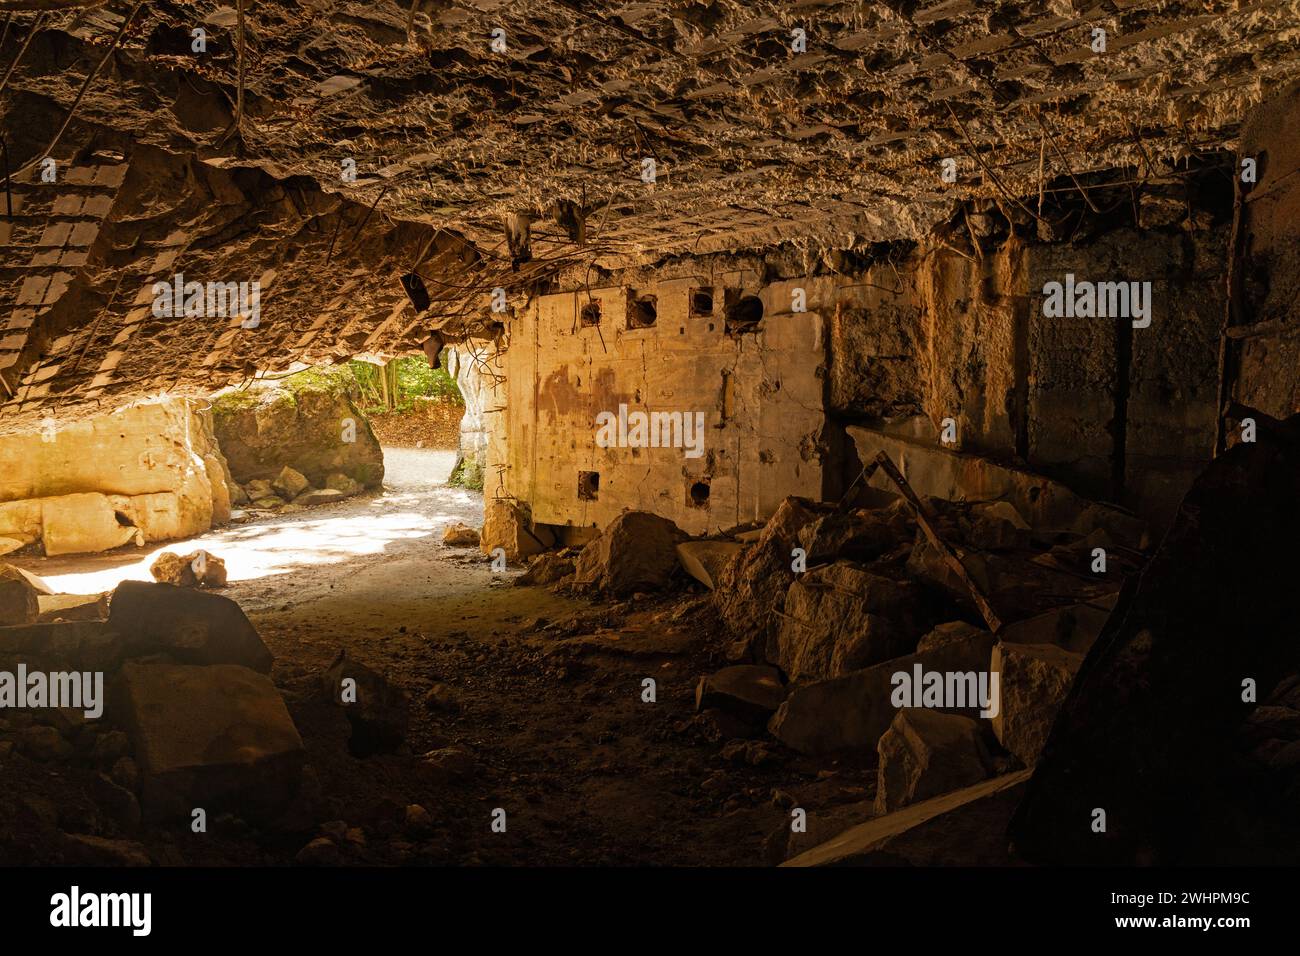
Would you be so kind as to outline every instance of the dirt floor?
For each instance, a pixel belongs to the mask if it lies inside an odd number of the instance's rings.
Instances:
[[[450,402],[421,401],[405,412],[368,412],[368,419],[376,436],[385,448],[455,449],[459,445],[460,423],[465,411],[464,405]]]
[[[259,830],[233,818],[214,821],[205,835],[177,827],[134,832],[91,808],[57,827],[143,842],[155,862],[204,864],[319,862],[326,863],[764,865],[782,857],[793,806],[806,809],[813,833],[790,838],[803,849],[827,818],[859,818],[875,787],[871,769],[801,759],[760,733],[751,743],[732,738],[739,730],[693,710],[698,676],[725,664],[713,639],[719,633],[703,587],[687,579],[672,593],[613,605],[512,584],[519,569],[495,574],[479,550],[444,546],[441,532],[451,522],[482,523],[479,495],[443,486],[454,453],[386,448],[386,488],[381,494],[232,526],[165,549],[184,553],[200,546],[227,560],[232,582],[223,593],[241,603],[276,658],[273,674],[309,751],[309,785],[291,817]],[[339,709],[321,699],[320,676],[340,648],[403,687],[411,696],[411,729],[400,752],[358,759],[348,752],[349,725]],[[131,554],[20,562],[66,592],[106,589],[125,576],[148,579],[148,557]],[[81,786],[93,797],[93,769],[73,769],[62,781],[14,753],[5,766],[26,776],[47,825],[52,814],[39,793],[61,808],[73,803],[58,796],[64,786]],[[18,855],[26,862],[48,861],[59,854],[35,833]],[[424,759],[429,751],[460,747],[473,759]],[[414,803],[428,810],[428,822],[409,823],[405,808]],[[643,681],[651,676],[657,683],[657,702],[642,702]],[[492,814],[506,810],[506,833],[492,831]],[[331,840],[302,849],[324,833]]]

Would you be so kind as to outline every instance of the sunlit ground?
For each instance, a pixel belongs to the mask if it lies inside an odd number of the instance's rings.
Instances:
[[[445,527],[467,518],[477,505],[476,495],[442,485],[455,454],[421,450],[385,449],[387,491],[377,497],[362,497],[284,516],[266,515],[240,525],[234,525],[185,541],[171,541],[134,552],[53,560],[49,571],[34,563],[28,565],[58,593],[91,594],[112,589],[123,580],[153,581],[149,569],[156,557],[166,550],[183,555],[201,549],[224,559],[230,583],[281,575],[312,566],[337,563],[384,553],[400,542],[426,538],[440,540]]]

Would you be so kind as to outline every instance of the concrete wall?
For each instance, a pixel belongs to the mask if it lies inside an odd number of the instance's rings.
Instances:
[[[822,495],[820,435],[824,420],[820,367],[824,362],[824,322],[819,312],[791,313],[778,288],[761,289],[765,316],[758,331],[728,336],[723,315],[726,288],[741,289],[739,273],[708,287],[695,278],[670,279],[635,288],[635,296],[655,296],[656,320],[650,328],[629,326],[627,289],[612,287],[590,290],[602,309],[599,325],[584,325],[580,313],[589,300],[586,290],[540,296],[511,324],[503,361],[508,388],[503,483],[509,494],[530,504],[535,522],[600,528],[625,508],[652,510],[696,534],[768,515],[786,494]],[[686,447],[597,447],[599,413],[619,414],[620,404],[632,412],[702,414],[704,425],[698,458],[688,456]],[[713,314],[690,314],[691,289],[707,287],[713,295]],[[484,493],[493,498],[494,478],[489,474]]]
[[[653,510],[695,533],[767,516],[785,494],[834,497],[859,466],[843,428],[858,425],[937,445],[945,418],[956,423],[956,440],[945,447],[1015,463],[1057,479],[1085,496],[1127,505],[1160,524],[1172,513],[1192,477],[1211,457],[1216,406],[1218,329],[1224,298],[1226,226],[1193,231],[1116,229],[1084,244],[1006,241],[969,256],[943,245],[913,250],[856,270],[791,276],[791,261],[745,256],[684,260],[619,276],[621,283],[590,290],[603,309],[600,327],[582,325],[585,288],[536,298],[509,325],[509,347],[503,357],[508,396],[500,461],[504,492],[531,505],[536,522],[601,527],[624,507]],[[602,449],[595,446],[596,415],[622,403],[632,409],[706,412],[706,456],[692,461],[675,449]],[[1151,281],[1154,306],[1150,328],[1132,329],[1130,320],[1044,317],[1042,286],[1069,273],[1093,281]],[[757,333],[727,334],[722,313],[729,289],[761,298],[765,316]],[[658,318],[653,329],[628,328],[628,297],[655,295]],[[714,315],[691,314],[691,289],[712,292]],[[595,500],[578,496],[580,472],[600,474]],[[703,479],[711,486],[706,508],[692,503],[689,488]],[[790,311],[801,288],[808,312]]]

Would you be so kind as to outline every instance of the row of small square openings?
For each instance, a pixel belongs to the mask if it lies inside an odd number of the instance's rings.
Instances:
[[[737,289],[725,289],[724,313],[728,334],[755,331],[764,314],[763,302],[756,296],[743,294]],[[630,329],[642,329],[654,327],[657,321],[657,295],[638,295],[634,290],[629,290],[627,298],[626,327]],[[705,317],[714,315],[714,300],[711,288],[692,288],[689,293],[688,312],[691,317]],[[579,314],[579,326],[586,328],[599,326],[602,318],[602,301],[593,297],[583,305]]]
[[[707,508],[710,495],[710,478],[706,477],[688,480],[685,502],[687,506],[697,508]],[[577,494],[578,500],[587,501],[598,501],[600,478],[599,472],[589,471],[578,471]]]

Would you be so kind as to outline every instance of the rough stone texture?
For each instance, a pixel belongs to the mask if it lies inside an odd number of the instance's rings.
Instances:
[[[354,403],[357,386],[349,368],[302,373],[276,383],[227,392],[212,399],[215,434],[236,481],[246,485],[252,479],[270,480],[274,489],[288,500],[305,489],[301,477],[315,487],[323,487],[331,474],[343,473],[365,488],[380,487],[384,473],[382,451],[369,424]],[[287,484],[285,468],[290,470]]]
[[[697,711],[713,708],[724,710],[746,721],[764,720],[779,707],[786,693],[779,673],[775,668],[757,665],[734,665],[701,677],[697,685],[695,697]]]
[[[41,612],[38,592],[31,582],[14,568],[6,564],[0,564],[0,626],[26,625],[35,623]]]
[[[157,557],[149,569],[156,582],[182,587],[192,587],[221,588],[226,586],[227,578],[225,563],[221,558],[202,551],[196,551],[184,556],[165,551]]]
[[[988,670],[993,640],[992,635],[982,632],[927,651],[898,658],[836,678],[793,687],[769,724],[770,732],[788,746],[805,753],[817,754],[873,748],[892,723],[897,711],[891,700],[893,674],[902,671],[910,673],[918,662],[927,671],[979,672]],[[978,713],[976,708],[966,710],[967,714]]]
[[[917,588],[909,581],[900,582],[874,573],[850,562],[837,562],[798,574],[787,592],[777,638],[777,656],[775,660],[792,681],[834,677],[912,652],[919,634],[918,617],[920,612]]]
[[[56,197],[41,194],[27,166],[42,156],[85,76],[67,62],[90,63],[122,15],[55,12],[13,74],[0,113],[26,209],[11,238],[19,264],[0,290],[25,313],[7,379],[23,405],[142,387],[142,382],[241,380],[246,367],[282,367],[299,354],[318,361],[338,350],[413,347],[434,327],[463,322],[463,289],[511,285],[512,265],[538,283],[575,258],[584,264],[769,245],[794,236],[839,249],[922,235],[960,199],[1035,194],[1044,128],[1067,162],[1048,160],[1048,177],[1121,167],[1163,172],[1188,151],[1230,143],[1254,98],[1294,76],[1292,3],[1207,11],[1143,0],[1126,8],[1106,57],[1086,48],[1090,12],[1055,2],[914,10],[836,1],[819,7],[805,54],[790,50],[791,11],[768,2],[630,7],[613,14],[569,5],[525,3],[498,12],[510,41],[504,53],[490,49],[485,18],[455,7],[413,11],[392,3],[359,7],[330,0],[308,10],[272,0],[249,15],[248,56],[266,68],[246,73],[248,109],[237,138],[212,146],[231,120],[238,72],[230,17],[212,17],[202,82],[186,69],[192,12],[182,5],[144,8],[55,152],[91,203],[70,208],[49,237],[40,226]],[[172,348],[192,333],[130,313],[150,278],[173,272],[264,279],[273,288],[258,329],[214,327],[204,348]],[[396,277],[413,267],[428,273],[437,301],[427,322],[414,322]],[[537,220],[530,247],[496,255],[507,216],[519,226]],[[639,189],[628,137],[659,161],[655,189]],[[356,183],[340,182],[339,156],[358,142]],[[455,125],[469,99],[490,119],[471,130]],[[32,20],[24,17],[6,40],[1,60],[12,59]],[[935,172],[939,156],[958,159],[958,182],[946,185]],[[982,175],[975,153],[998,164],[998,178]],[[1138,115],[1147,119],[1139,139],[1128,125]],[[1060,105],[1051,118],[1039,117],[1043,102]],[[325,40],[304,47],[303,31]]]
[[[1068,863],[1295,861],[1296,826],[1269,803],[1282,798],[1245,773],[1235,756],[1235,732],[1254,705],[1243,701],[1243,679],[1255,680],[1260,700],[1300,663],[1294,632],[1294,551],[1300,532],[1300,416],[1293,416],[1274,438],[1264,434],[1256,444],[1239,444],[1213,462],[1197,479],[1154,558],[1126,591],[1089,653],[1059,713],[1012,832],[1018,846],[1029,860]],[[1062,827],[1061,820],[1087,821],[1096,807],[1107,809],[1107,833],[1093,833],[1088,825]],[[1205,815],[1205,806],[1233,807],[1233,813]]]
[[[108,616],[108,592],[95,595],[38,595],[39,614],[38,623],[49,623],[60,621],[106,620]]]
[[[310,482],[302,473],[285,464],[271,484],[272,489],[276,491],[286,500],[292,500],[310,487]]]
[[[548,553],[540,555],[531,563],[526,571],[514,580],[517,586],[545,585],[554,583],[574,573],[575,565],[573,558],[558,554]]]
[[[874,560],[903,543],[911,541],[914,533],[911,522],[900,510],[857,510],[846,513],[836,512],[822,516],[800,530],[798,537],[799,545],[805,550],[808,567],[840,559],[867,562]]]
[[[490,556],[498,547],[504,551],[508,562],[515,563],[542,552],[550,546],[551,540],[547,533],[539,529],[534,530],[528,509],[509,499],[493,498],[484,501],[484,522],[480,535],[479,547],[482,553]]]
[[[1000,674],[1000,708],[992,720],[994,732],[1000,744],[1029,767],[1036,763],[1049,734],[1053,722],[1083,660],[1083,655],[1071,653],[1053,644],[1020,644],[999,642],[993,649],[991,670]]]
[[[362,757],[394,751],[404,742],[409,725],[409,695],[402,689],[371,668],[351,658],[342,649],[322,678],[322,688],[326,699],[335,706],[342,708],[352,728],[348,746],[354,756]]]
[[[230,497],[224,461],[213,437],[210,416],[194,403],[171,399],[142,402],[84,420],[66,422],[50,417],[39,430],[0,436],[0,539],[30,544],[42,541],[47,555],[105,551],[133,541],[145,543],[199,534],[229,519]]]
[[[625,596],[640,591],[654,591],[665,587],[679,566],[676,545],[684,536],[672,521],[645,512],[628,511],[619,515],[593,540],[583,548],[575,567],[575,584],[593,587],[616,596]]]
[[[87,671],[107,671],[113,669],[120,661],[124,652],[124,639],[105,621],[76,621],[72,622],[44,622],[26,626],[0,627],[0,658],[38,660],[49,669],[64,668]]]
[[[1005,866],[1017,862],[1008,847],[1006,825],[1024,794],[1029,770],[993,778],[907,807],[894,813],[867,821],[786,862],[786,866],[925,866],[980,865]]]
[[[298,506],[309,507],[332,504],[344,499],[349,496],[343,491],[326,488],[324,489],[309,489],[301,493],[295,498],[293,503]]]
[[[1067,651],[1078,654],[1086,654],[1102,630],[1118,597],[1117,593],[1092,603],[1066,606],[1052,609],[1042,614],[1008,625],[998,636],[1003,644],[1053,644]]]
[[[743,550],[723,569],[718,587],[714,589],[713,602],[729,632],[746,643],[753,657],[766,659],[769,648],[776,654],[775,638],[780,621],[775,611],[782,609],[787,589],[794,579],[791,551],[797,546],[800,529],[817,518],[818,513],[809,499],[790,496],[783,500],[765,526],[757,541]]]
[[[1246,188],[1248,201],[1243,210],[1244,262],[1242,273],[1243,314],[1235,320],[1248,325],[1251,336],[1241,341],[1233,367],[1240,367],[1233,394],[1239,401],[1280,419],[1300,410],[1300,377],[1294,373],[1300,365],[1300,339],[1296,307],[1300,297],[1300,182],[1295,173],[1300,167],[1300,114],[1296,109],[1300,83],[1275,91],[1265,104],[1251,115],[1241,134],[1238,155],[1258,160],[1259,180]]]
[[[877,750],[879,765],[875,808],[877,815],[884,815],[909,804],[977,783],[990,775],[992,762],[983,738],[983,730],[979,722],[971,718],[920,708],[904,708],[899,711],[889,729],[879,740]]]
[[[128,663],[122,667],[115,693],[115,717],[127,728],[141,775],[141,807],[150,819],[188,818],[193,807],[204,807],[210,816],[228,810],[250,819],[268,818],[284,808],[297,792],[305,759],[302,741],[278,692],[268,677],[236,665],[196,666]]]
[[[443,536],[443,544],[455,547],[474,547],[480,545],[480,535],[479,531],[462,523],[457,523],[448,527]]]
[[[270,671],[273,657],[237,603],[222,596],[170,585],[127,581],[115,588],[110,602],[109,627],[123,636],[129,654],[165,653],[184,664],[237,664],[265,673]]]
[[[684,570],[711,590],[715,590],[726,567],[745,547],[738,542],[705,540],[684,542],[676,546],[678,558]]]

